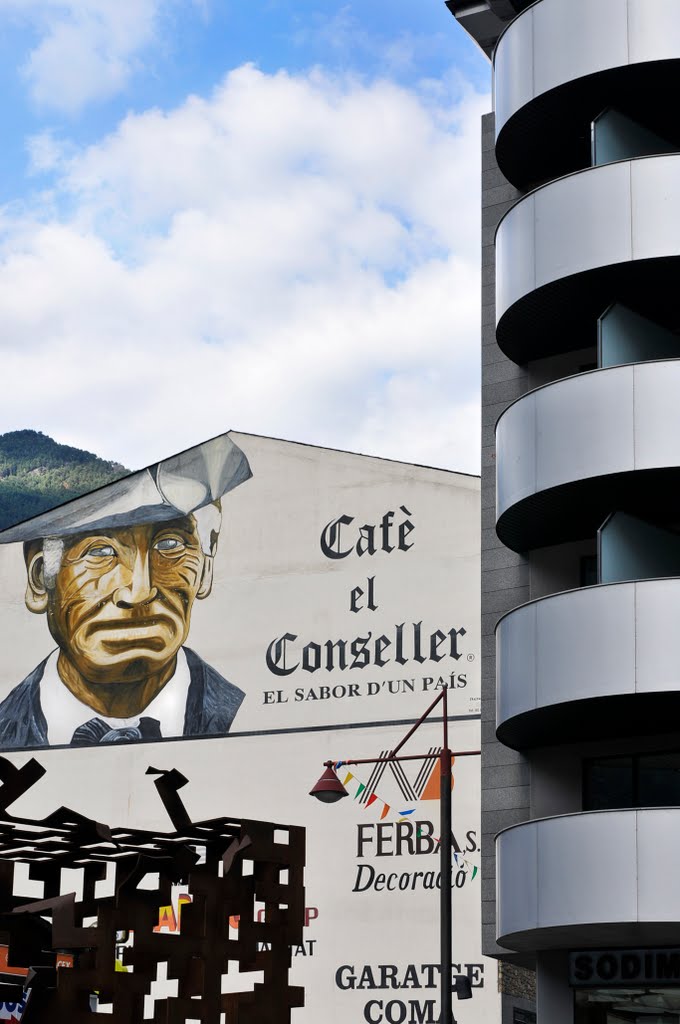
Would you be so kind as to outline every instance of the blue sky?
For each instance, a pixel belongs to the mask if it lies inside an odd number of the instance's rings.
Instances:
[[[476,472],[478,461],[478,116],[489,107],[489,66],[439,0],[364,0],[346,3],[288,0],[0,0],[0,345],[13,386],[0,411],[0,431],[30,426],[135,467],[228,427]]]

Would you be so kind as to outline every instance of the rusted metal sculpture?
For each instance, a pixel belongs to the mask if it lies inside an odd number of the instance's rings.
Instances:
[[[147,771],[158,776],[156,786],[176,831],[168,833],[108,827],[63,807],[39,821],[13,816],[6,809],[46,773],[34,758],[20,769],[0,756],[0,935],[9,946],[8,966],[29,969],[24,987],[9,975],[0,976],[0,1000],[17,1000],[27,988],[31,992],[22,1020],[30,1024],[59,1021],[82,1024],[104,1008],[113,1024],[135,1024],[146,1020],[161,1024],[181,1024],[196,1020],[210,1024],[289,1024],[292,1008],[304,1005],[303,989],[289,985],[291,945],[301,943],[304,914],[304,828],[224,818],[192,823],[177,792],[188,780],[177,771]],[[171,905],[172,886],[186,883],[191,900],[182,910],[180,932],[172,934],[157,929],[160,907]],[[42,900],[17,892],[17,864],[29,864],[29,879],[43,884]],[[65,890],[64,868],[82,872],[82,898]],[[150,997],[152,983],[162,976],[177,983],[177,994]],[[222,978],[236,972],[249,991],[222,993]],[[116,967],[116,944],[121,932],[130,935],[120,964]],[[72,954],[73,967],[55,968],[55,952]],[[97,894],[106,883],[110,895]]]

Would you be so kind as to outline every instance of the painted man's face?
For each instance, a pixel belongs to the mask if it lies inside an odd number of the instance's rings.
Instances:
[[[139,525],[65,539],[60,568],[46,590],[49,628],[63,655],[84,679],[93,683],[108,684],[137,682],[163,670],[173,660],[189,631],[191,610],[196,597],[206,596],[209,586],[206,576],[210,560],[203,553],[193,517],[187,516],[169,522]]]

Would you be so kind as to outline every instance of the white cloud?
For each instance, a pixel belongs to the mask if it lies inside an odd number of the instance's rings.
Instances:
[[[489,102],[453,78],[438,89],[414,90],[321,73],[266,75],[247,65],[230,73],[210,99],[193,97],[171,112],[153,111],[127,117],[111,135],[82,152],[36,143],[38,158],[55,169],[51,189],[20,212],[9,208],[0,219],[0,342],[6,386],[0,413],[0,431],[28,425],[136,468],[229,427],[473,472],[478,471],[479,169],[479,116]]]
[[[127,84],[142,50],[154,40],[160,14],[171,0],[0,0],[0,14],[11,15],[30,25],[37,36],[37,43],[29,55],[22,69],[34,100],[41,108],[71,114],[76,112],[89,102],[106,99],[120,92]]]

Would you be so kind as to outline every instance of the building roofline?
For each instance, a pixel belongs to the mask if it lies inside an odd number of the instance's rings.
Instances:
[[[445,0],[448,9],[490,61],[499,38],[512,20],[536,0]]]
[[[183,454],[200,445],[221,436],[238,434],[242,436],[266,440],[338,454],[355,456],[360,458],[425,470],[480,481],[480,474],[467,473],[451,469],[387,458],[380,456],[338,449],[280,438],[231,429],[182,450],[178,453],[173,453],[146,466],[122,474],[118,479],[102,485],[80,495],[71,498],[53,507],[62,509],[78,502],[90,495],[114,486],[120,480],[147,472],[159,463]],[[49,509],[18,521],[0,531],[0,536],[45,514],[54,509]]]

